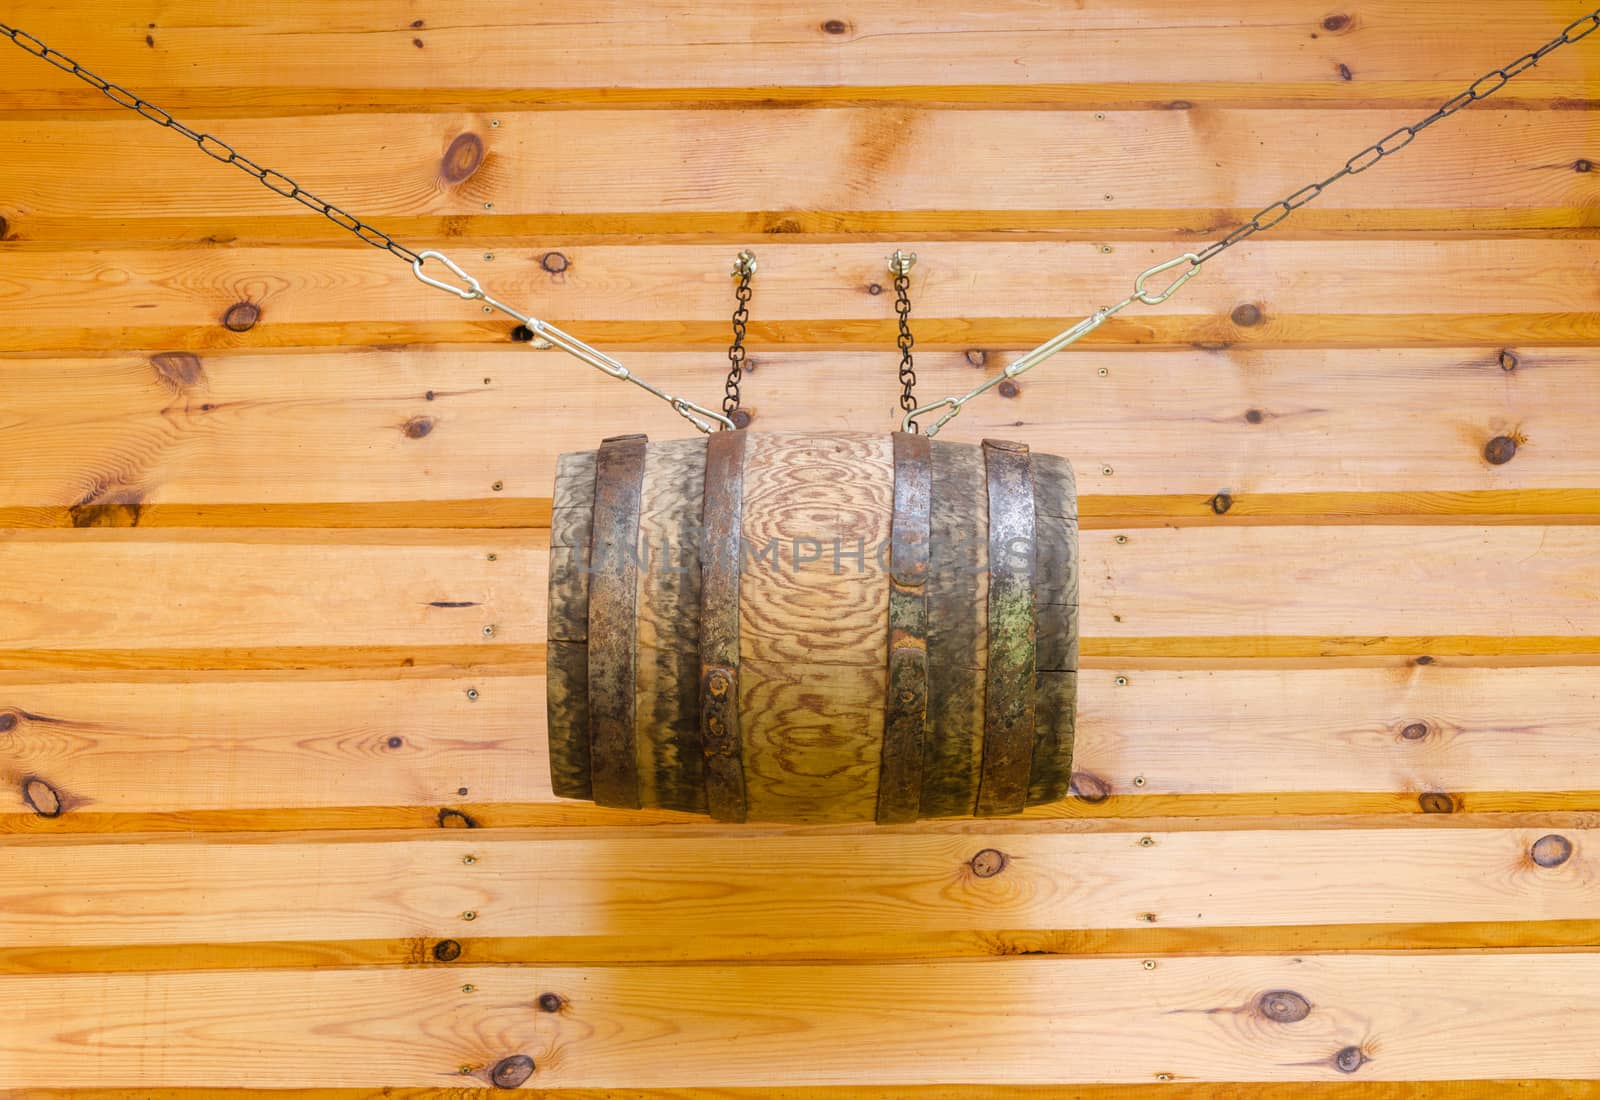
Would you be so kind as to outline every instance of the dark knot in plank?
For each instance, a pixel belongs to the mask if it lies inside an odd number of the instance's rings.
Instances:
[[[511,1089],[518,1088],[530,1078],[536,1069],[533,1059],[525,1054],[518,1054],[501,1059],[492,1069],[490,1075],[491,1081],[496,1088]]]
[[[1299,993],[1289,990],[1272,990],[1261,994],[1257,1001],[1257,1010],[1262,1017],[1277,1023],[1287,1024],[1302,1021],[1308,1016],[1311,1010],[1311,1003]]]

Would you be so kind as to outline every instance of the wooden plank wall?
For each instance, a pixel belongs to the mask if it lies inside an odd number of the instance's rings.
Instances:
[[[0,1093],[9,1098],[456,1096],[497,1083],[600,1097],[1263,1097],[1444,1097],[1600,1096],[1600,350],[1599,39],[1596,35],[1220,260],[1165,306],[1128,311],[1069,354],[969,408],[946,438],[1016,437],[1075,462],[1084,518],[1082,722],[1074,799],[1019,819],[877,828],[723,828],[683,814],[610,812],[550,795],[544,749],[544,561],[554,456],[623,432],[684,433],[671,411],[558,355],[512,342],[508,322],[417,284],[405,268],[2,42],[0,51],[0,1001]],[[446,248],[498,294],[621,354],[644,375],[705,402],[720,395],[735,252],[758,252],[747,398],[757,428],[891,429],[896,395],[888,252],[909,248],[921,394],[955,392],[1128,287],[1139,269],[1208,241],[1582,15],[1572,2],[1025,0],[759,0],[693,7],[635,0],[309,0],[289,5],[17,0],[3,17],[416,246]]]

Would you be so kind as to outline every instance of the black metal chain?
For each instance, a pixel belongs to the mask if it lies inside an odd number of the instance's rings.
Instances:
[[[1279,223],[1295,210],[1317,198],[1328,186],[1346,176],[1358,174],[1408,145],[1421,131],[1472,103],[1490,97],[1513,78],[1533,66],[1556,49],[1583,39],[1600,27],[1600,8],[1566,26],[1562,33],[1534,51],[1524,54],[1505,66],[1492,70],[1418,122],[1399,128],[1350,158],[1341,169],[1319,182],[1310,184],[1259,211],[1247,222],[1199,252],[1193,266],[1198,267],[1232,246]]]
[[[751,280],[756,268],[755,255],[747,250],[740,252],[735,262],[733,274],[738,281],[736,289],[737,307],[732,317],[734,339],[728,350],[730,368],[725,384],[725,394],[722,406],[724,415],[732,418],[739,407],[741,399],[740,384],[746,358],[744,343],[749,314],[748,305],[752,297]]]
[[[917,407],[914,393],[916,382],[913,354],[914,340],[909,323],[911,305],[909,297],[909,271],[916,261],[915,253],[905,253],[897,250],[888,263],[894,278],[893,283],[896,293],[895,309],[898,319],[897,345],[901,352],[899,379],[903,387],[899,406],[908,413]],[[919,430],[916,420],[908,420],[907,426],[912,433]]]
[[[195,131],[174,119],[172,115],[120,86],[105,80],[26,32],[0,24],[0,36],[8,37],[22,49],[91,85],[117,104],[132,110],[163,127],[171,129],[194,142],[202,152],[223,163],[237,166],[275,193],[299,202],[370,244],[412,263],[422,262],[420,256],[373,226],[307,192],[282,173],[261,167],[212,135]]]

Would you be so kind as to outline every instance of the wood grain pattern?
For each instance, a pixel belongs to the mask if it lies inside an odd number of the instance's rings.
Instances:
[[[885,932],[1042,932],[1149,927],[1197,929],[1449,921],[1599,921],[1600,835],[1587,828],[1304,829],[1272,834],[1269,847],[1258,831],[1023,833],[661,836],[662,830],[571,838],[564,832],[457,831],[409,840],[377,834],[355,843],[334,835],[295,834],[269,843],[219,838],[200,844],[181,839],[142,845],[19,839],[8,844],[8,862],[16,871],[0,889],[0,944],[22,948],[463,937],[622,938],[677,940],[683,957],[715,957],[725,936],[749,937],[738,953],[783,955],[802,941],[852,936],[870,922]]]
[[[190,670],[164,673],[0,673],[0,777],[0,831],[48,825],[56,831],[150,828],[420,827],[436,824],[439,809],[456,806],[489,824],[617,823],[628,819],[607,811],[555,802],[548,787],[542,677],[493,671],[356,679],[353,672],[208,673]],[[1469,808],[1595,809],[1600,796],[1579,796],[1600,746],[1592,717],[1600,695],[1600,671],[1593,667],[1451,667],[1445,664],[1362,667],[1160,669],[1132,663],[1081,672],[1073,798],[1045,816],[1276,813],[1289,815],[1418,812],[1422,793],[1443,793]],[[39,776],[60,792],[69,809],[53,822],[41,822],[19,795],[23,776]],[[970,814],[969,802],[937,811],[942,816]]]
[[[783,967],[464,968],[452,970],[264,972],[241,982],[232,974],[182,973],[0,978],[0,993],[33,1005],[0,1040],[0,1083],[9,1088],[44,1079],[59,1087],[102,1087],[151,1079],[170,1086],[196,1086],[241,1073],[261,1087],[358,1087],[377,1064],[395,1085],[427,1085],[476,1076],[509,1054],[527,1051],[537,1064],[536,1087],[681,1087],[749,1084],[766,1066],[791,1060],[790,1083],[1051,1082],[1066,1072],[1100,1082],[1154,1083],[1160,1074],[1194,1080],[1341,1081],[1335,1060],[1346,1049],[1360,1080],[1600,1075],[1592,1039],[1600,1028],[1587,986],[1600,977],[1593,953],[1477,955],[1329,956],[1165,960],[1149,972],[1136,960],[1045,960]],[[121,1038],[161,1052],[159,1058],[74,1058],[83,1041],[108,1036],[117,1018],[139,1021]],[[1260,997],[1274,990],[1293,990],[1313,1007],[1299,1024],[1276,1023],[1256,1010]],[[920,1026],[875,1030],[864,1024],[912,1006]],[[560,1012],[539,1013],[530,1000],[546,990],[562,997]],[[1559,1013],[1568,1041],[1548,1041],[1550,1012]],[[829,1052],[826,1059],[794,1057],[801,1050]],[[929,1042],[921,1027],[937,1027],[941,1042]]]
[[[1332,103],[1381,94],[1398,82],[1440,102],[1473,76],[1549,39],[1570,16],[1540,5],[1490,7],[1462,21],[1459,8],[1441,0],[1376,0],[1361,7],[1359,21],[1323,27],[1324,14],[1286,0],[1261,1],[1243,9],[1213,0],[1173,8],[1156,0],[1044,12],[1019,0],[1003,0],[979,10],[952,0],[939,0],[911,12],[881,0],[854,3],[844,9],[761,0],[721,14],[556,0],[542,7],[538,23],[501,23],[493,51],[464,55],[481,42],[477,8],[461,0],[431,2],[422,27],[385,3],[319,0],[257,15],[247,26],[217,26],[203,0],[184,0],[164,8],[150,48],[130,29],[148,22],[146,8],[126,0],[105,4],[102,23],[84,25],[56,7],[22,0],[12,18],[34,34],[72,43],[79,58],[115,57],[127,81],[147,86],[164,104],[241,112],[273,105],[301,105],[325,111],[362,100],[425,107],[440,94],[463,89],[488,102],[528,102],[530,74],[522,58],[538,58],[533,87],[587,94],[590,102],[629,101],[627,91],[713,88],[756,98],[793,85],[855,93],[883,84],[944,87],[1104,86],[1158,80],[1170,98],[1210,99],[1222,88],[1269,95],[1286,85]],[[51,72],[18,64],[0,78],[0,108],[105,109],[104,100]],[[1582,97],[1592,75],[1580,51],[1558,52],[1502,95],[1524,103],[1551,95]],[[550,49],[550,27],[560,27],[562,49]],[[1342,63],[1360,80],[1353,85],[1338,70]],[[1236,63],[1252,65],[1246,82]]]
[[[954,110],[901,105],[845,106],[830,109],[501,111],[494,129],[479,110],[307,116],[184,120],[217,133],[242,154],[301,179],[315,162],[318,193],[380,225],[387,215],[482,216],[489,201],[495,214],[719,211],[993,209],[998,195],[1006,208],[1088,211],[1259,208],[1343,164],[1350,155],[1418,117],[1417,108],[1241,110],[1237,109],[1104,111]],[[13,161],[0,167],[0,190],[24,240],[30,221],[133,221],[206,212],[236,235],[251,216],[284,217],[283,197],[201,161],[185,143],[152,141],[152,124],[130,116],[0,119],[0,144],[30,143],[32,171]],[[1491,102],[1451,118],[1450,138],[1424,137],[1428,172],[1387,166],[1345,181],[1317,203],[1322,209],[1579,207],[1594,195],[1594,175],[1572,169],[1588,150],[1588,125],[1581,111],[1519,112]],[[134,166],[162,186],[110,188],[92,172],[108,159]],[[1083,148],[1116,146],[1117,157],[1083,158]],[[560,172],[550,171],[547,150],[563,148]],[[371,150],[360,155],[327,156],[307,150]],[[706,278],[721,281],[727,253]],[[1482,70],[1464,74],[1453,95]],[[329,224],[321,239],[340,240]],[[386,267],[409,279],[393,259]],[[494,235],[480,223],[473,235]]]
[[[1109,510],[1132,518],[1235,523],[1277,514],[1300,523],[1403,515],[1600,514],[1592,484],[1600,447],[1590,427],[1600,413],[1592,377],[1600,362],[1593,349],[1528,346],[1522,331],[1506,346],[1337,351],[1190,350],[1129,355],[1101,350],[1074,352],[1027,374],[1010,400],[989,394],[952,422],[941,440],[1025,432],[1032,447],[1067,457],[1082,476],[1085,519]],[[683,435],[682,419],[634,387],[611,385],[558,353],[534,358],[510,344],[492,351],[370,350],[355,354],[201,352],[205,384],[176,399],[146,355],[11,360],[7,365],[8,457],[0,478],[0,515],[15,527],[13,508],[55,506],[50,523],[136,522],[193,525],[197,518],[177,505],[230,505],[232,525],[253,525],[289,503],[330,502],[301,523],[342,527],[381,502],[473,501],[481,523],[434,510],[427,519],[439,527],[537,524],[529,497],[547,501],[559,452],[591,450],[602,436],[639,428],[665,440]],[[814,395],[824,391],[842,429],[882,432],[893,426],[883,383],[892,336],[870,351],[815,355],[757,349],[746,389],[762,432],[815,427]],[[923,352],[916,358],[922,393],[962,392],[1013,356],[978,344],[953,353]],[[717,383],[704,355],[641,351],[624,356],[630,366],[676,393],[704,394]],[[1522,440],[1512,461],[1496,467],[1483,458],[1487,442],[1501,434]],[[82,397],[75,407],[59,402],[63,386]],[[1128,494],[1168,494],[1167,500],[1129,500]],[[1220,516],[1211,502],[1221,492],[1229,501]]]

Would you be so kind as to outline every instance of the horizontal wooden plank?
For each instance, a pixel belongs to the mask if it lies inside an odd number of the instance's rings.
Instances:
[[[69,533],[12,531],[0,539],[0,604],[7,621],[0,647],[26,649],[405,645],[517,645],[543,642],[543,578],[546,533],[389,531],[168,531],[165,538],[150,538],[146,532],[88,529]]]
[[[703,1087],[763,1084],[1059,1083],[1067,1082],[1412,1080],[1600,1076],[1600,1012],[1589,993],[1600,976],[1600,956],[1590,953],[1488,955],[1173,958],[1147,971],[1137,959],[1036,959],[852,965],[475,968],[383,971],[340,970],[0,977],[0,997],[29,1006],[0,1037],[0,1086],[197,1086],[244,1079],[259,1087],[481,1084],[503,1059],[520,1055],[532,1061],[534,1087]],[[116,1045],[124,1054],[82,1058],[84,1045]],[[555,1012],[539,1011],[536,1000],[548,992]]]
[[[959,1085],[875,1086],[849,1085],[630,1089],[630,1100],[1129,1100],[1150,1095],[1149,1084],[993,1085],[963,1084]],[[257,1089],[249,1088],[66,1088],[34,1087],[0,1090],[2,1100],[201,1100],[215,1096],[227,1100],[459,1100],[459,1087]],[[1415,1094],[1415,1086],[1378,1081],[1229,1082],[1229,1100],[1399,1100]],[[1517,1096],[1518,1100],[1593,1100],[1600,1095],[1600,1081],[1535,1079],[1428,1082],[1429,1100],[1480,1100],[1485,1094]],[[1213,1100],[1217,1087],[1212,1083],[1168,1082],[1160,1085],[1164,1100]],[[607,1089],[563,1089],[559,1095],[566,1100],[617,1100],[615,1091]],[[525,1088],[524,1095],[540,1096],[542,1090]]]
[[[678,814],[627,815],[553,798],[548,782],[543,676],[490,667],[452,673],[387,671],[356,680],[347,672],[8,673],[0,686],[0,782],[9,793],[0,804],[0,829],[50,832],[155,829],[278,829],[697,821]],[[1600,667],[1490,668],[1408,664],[1396,667],[1176,669],[1114,666],[1081,671],[1075,797],[1060,805],[1036,808],[1033,816],[1098,818],[1265,813],[1296,815],[1449,811],[1579,810],[1600,808],[1590,774],[1600,743],[1592,718],[1600,698]],[[60,803],[62,815],[45,820],[23,795],[30,777],[40,804]]]
[[[274,508],[312,504],[303,525],[413,525],[404,503],[429,503],[431,525],[502,527],[545,522],[557,454],[594,448],[605,436],[642,431],[660,440],[694,431],[665,404],[554,352],[528,353],[510,345],[483,350],[368,350],[357,353],[208,352],[13,359],[6,364],[6,460],[0,472],[0,509],[51,507],[49,524],[201,523],[193,506],[220,506],[226,522],[275,525]],[[1070,459],[1078,471],[1085,521],[1124,515],[1130,523],[1205,518],[1232,523],[1275,510],[1316,523],[1342,514],[1593,514],[1600,399],[1591,381],[1600,361],[1596,350],[1519,344],[1408,350],[1072,352],[1023,375],[1012,398],[987,393],[945,429],[942,437],[970,441],[1000,435]],[[782,352],[755,341],[744,395],[756,430],[890,430],[895,426],[892,339],[873,352]],[[1016,356],[980,345],[960,352],[918,352],[916,362],[923,399],[966,390]],[[708,401],[725,370],[712,355],[642,351],[623,356],[628,366],[672,392]],[[1379,501],[1342,496],[1374,492],[1514,494]],[[1510,460],[1496,466],[1484,456],[1491,439],[1518,441]],[[1188,496],[1182,501],[1101,501],[1131,495]],[[1271,501],[1282,493],[1334,494],[1321,500]],[[1526,495],[1529,490],[1571,491],[1577,495]]]
[[[1418,118],[1418,109],[1157,110],[1117,111],[954,110],[891,105],[813,110],[601,110],[319,115],[286,119],[185,117],[186,125],[210,131],[255,162],[282,171],[334,204],[380,226],[386,216],[646,212],[774,211],[1258,209],[1343,165],[1351,155]],[[131,239],[149,239],[140,220],[209,214],[221,242],[241,235],[231,219],[285,215],[284,199],[125,111],[122,116],[76,119],[0,118],[0,143],[28,151],[0,166],[1,212],[24,240],[30,221],[124,222]],[[1584,111],[1511,111],[1490,104],[1466,110],[1448,120],[1449,137],[1431,130],[1400,161],[1342,181],[1317,201],[1324,209],[1583,207],[1596,188]],[[107,187],[101,166],[138,165],[138,173]],[[349,235],[309,211],[328,241]]]
[[[570,965],[711,962],[742,963],[913,960],[1031,956],[1118,956],[1154,959],[1186,955],[1292,955],[1387,951],[1424,952],[1600,948],[1600,920],[1530,920],[1210,927],[1161,927],[1067,930],[963,930],[917,931],[855,928],[819,936],[797,933],[778,938],[742,929],[717,937],[677,937],[649,933],[579,937],[542,936],[484,937],[461,933],[380,940],[307,940],[18,947],[0,946],[0,974],[102,974],[133,971],[194,971],[377,967],[467,967],[483,965]]]
[[[983,84],[1105,83],[1156,78],[1201,90],[1238,80],[1243,65],[1257,82],[1321,84],[1329,96],[1362,94],[1372,81],[1437,81],[1441,101],[1460,84],[1550,39],[1579,12],[1538,5],[1502,5],[1465,20],[1444,0],[1375,0],[1354,13],[1311,11],[1288,0],[1255,3],[1245,8],[1207,0],[1174,8],[1156,0],[1055,11],[1009,0],[978,8],[943,0],[910,11],[882,0],[857,0],[846,7],[761,0],[724,12],[686,11],[663,4],[550,2],[525,19],[497,23],[491,49],[483,46],[480,10],[463,0],[432,3],[420,22],[408,6],[322,0],[221,25],[203,0],[167,4],[152,23],[149,10],[126,0],[108,5],[95,25],[82,24],[54,5],[23,0],[8,10],[8,19],[112,78],[143,87],[166,104],[238,107],[278,103],[362,102],[389,92],[419,106],[443,91],[470,90],[488,102],[532,84],[553,89],[711,87],[764,89],[772,85]],[[18,63],[0,79],[0,106],[81,105],[85,92]],[[1581,46],[1557,52],[1526,79],[1535,84],[1580,81],[1586,74]]]
[[[385,253],[372,249],[293,247],[155,251],[126,249],[60,253],[20,249],[6,259],[13,281],[0,290],[0,305],[27,303],[25,310],[6,312],[5,340],[21,351],[26,332],[59,333],[68,346],[99,330],[136,330],[146,325],[193,329],[197,353],[222,338],[246,347],[278,327],[301,332],[344,325],[466,323],[482,317],[480,307],[443,296]],[[1278,323],[1321,316],[1588,314],[1600,312],[1600,292],[1588,276],[1600,254],[1596,240],[1261,241],[1229,253],[1164,305],[1136,306],[1116,319],[1133,330],[1156,319],[1225,325],[1225,342],[1247,342]],[[727,245],[566,245],[487,252],[441,242],[497,298],[563,323],[726,322],[732,296]],[[919,253],[910,288],[915,326],[958,320],[989,324],[1084,314],[1129,292],[1136,274],[1204,242],[1171,240],[1158,242],[905,242]],[[751,318],[763,324],[894,320],[894,298],[882,248],[862,243],[759,244]],[[248,335],[223,332],[228,310],[244,300],[259,314]],[[505,339],[514,322],[499,315],[488,322]]]
[[[1152,1086],[1144,1084],[1000,1085],[963,1084],[959,1085],[873,1086],[854,1085],[654,1088],[629,1090],[630,1100],[1130,1100],[1150,1096]],[[34,1087],[0,1090],[2,1100],[206,1100],[212,1096],[228,1100],[460,1100],[459,1087],[386,1087],[298,1089],[208,1088],[66,1088]],[[1416,1094],[1416,1086],[1379,1081],[1229,1082],[1229,1100],[1400,1100]],[[1480,1100],[1483,1095],[1513,1095],[1520,1100],[1593,1100],[1600,1095],[1600,1081],[1536,1079],[1472,1081],[1433,1081],[1426,1084],[1429,1100]],[[1214,1100],[1216,1084],[1172,1081],[1160,1085],[1164,1100]],[[558,1094],[565,1100],[616,1100],[616,1092],[608,1089],[564,1089]],[[523,1095],[544,1096],[541,1090],[524,1088]]]
[[[1529,489],[1426,492],[1257,493],[1241,499],[1230,493],[1207,496],[1169,494],[1079,496],[1079,521],[1082,529],[1125,529],[1173,525],[1417,524],[1521,524],[1533,519],[1543,523],[1593,524],[1600,518],[1600,489]],[[550,526],[551,499],[534,497],[487,500],[444,500],[231,504],[129,503],[97,505],[0,506],[0,528],[148,527],[439,528],[541,528]]]
[[[524,645],[543,641],[546,531],[132,529],[10,531],[0,545],[0,605],[7,617],[0,650],[319,645]],[[1204,636],[1381,638],[1386,635],[1536,636],[1582,640],[1600,634],[1600,600],[1593,599],[1600,531],[1590,526],[1514,526],[1182,528],[1083,533],[1082,635],[1106,640]],[[775,568],[834,568],[828,556],[800,567],[779,542]]]
[[[382,226],[398,240],[460,248],[464,238],[473,248],[530,250],[541,257],[553,245],[716,243],[758,247],[778,236],[791,243],[880,243],[889,251],[907,240],[1086,241],[1094,244],[1209,236],[1228,226],[1243,224],[1259,209],[1242,198],[1204,208],[815,210],[749,210],[496,213],[385,215]],[[6,254],[126,248],[133,241],[154,248],[200,250],[249,242],[279,245],[354,245],[323,220],[287,210],[221,218],[202,209],[137,219],[138,221],[28,216],[25,227],[0,234]],[[1320,208],[1304,207],[1271,231],[1272,241],[1354,239],[1583,239],[1591,234],[1594,220],[1587,207],[1549,206],[1502,208],[1402,207]],[[21,216],[8,211],[8,224]]]
[[[1600,833],[1588,829],[1297,830],[1282,831],[927,835],[883,831],[868,836],[620,835],[614,838],[484,832],[405,841],[377,832],[355,842],[295,834],[277,843],[175,840],[131,845],[10,841],[6,859],[13,872],[0,885],[0,946],[23,949],[266,942],[533,937],[550,941],[594,940],[600,955],[616,953],[609,941],[651,941],[670,958],[804,957],[835,937],[928,935],[943,932],[1041,932],[1149,927],[1211,929],[1340,925],[1588,921],[1590,940],[1600,939]],[[582,958],[587,948],[570,943],[564,949]]]

